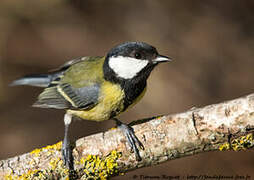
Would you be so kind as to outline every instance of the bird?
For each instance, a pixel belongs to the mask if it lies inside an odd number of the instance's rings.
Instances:
[[[117,127],[123,132],[132,152],[134,152],[137,161],[142,160],[138,149],[144,150],[144,146],[136,136],[134,131],[131,126],[120,121],[117,117],[118,115],[137,103],[145,95],[147,84],[147,80],[151,72],[158,64],[173,60],[169,57],[159,54],[156,48],[149,44],[144,42],[125,42],[114,47],[104,56],[95,56],[97,57],[86,56],[74,59],[67,62],[56,69],[43,74],[37,74],[27,75],[12,82],[10,86],[26,85],[44,88],[33,105],[34,107],[45,108],[52,108],[65,110],[64,121],[65,126],[62,147],[62,155],[64,163],[69,169],[73,169],[73,159],[68,130],[73,118],[76,117],[83,120],[102,121],[113,119],[116,123]]]

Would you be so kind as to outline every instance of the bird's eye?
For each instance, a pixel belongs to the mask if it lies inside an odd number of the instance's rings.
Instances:
[[[141,59],[141,54],[137,52],[135,54],[135,58],[137,59]]]

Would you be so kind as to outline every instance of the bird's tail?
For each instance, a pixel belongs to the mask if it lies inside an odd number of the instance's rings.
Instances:
[[[26,85],[40,87],[48,87],[50,83],[52,80],[52,75],[48,74],[34,74],[36,75],[31,75],[25,76],[14,81],[9,85],[11,86]]]

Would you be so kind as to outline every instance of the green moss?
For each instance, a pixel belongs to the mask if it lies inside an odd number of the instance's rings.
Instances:
[[[84,172],[80,174],[83,174],[81,179],[90,179],[88,178],[94,179],[98,179],[103,180],[108,179],[108,177],[119,174],[118,168],[119,169],[117,162],[116,161],[116,160],[121,157],[121,153],[116,151],[117,150],[113,150],[109,155],[104,158],[94,155],[89,155],[86,157],[81,158],[79,163],[83,165],[82,171]]]
[[[235,151],[244,150],[254,147],[254,141],[253,134],[251,133],[245,136],[242,136],[232,140],[229,145],[229,143],[225,143],[221,145],[220,145],[219,149],[220,151],[232,149]]]

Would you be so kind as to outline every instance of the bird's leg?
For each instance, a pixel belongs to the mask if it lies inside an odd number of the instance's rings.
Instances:
[[[70,142],[68,134],[69,125],[71,124],[72,119],[72,115],[71,115],[67,113],[66,113],[64,117],[65,129],[64,134],[64,138],[62,146],[62,153],[64,164],[68,169],[73,170],[73,161],[72,150],[70,144]]]
[[[113,120],[115,120],[117,127],[120,128],[123,133],[124,134],[131,149],[131,152],[134,152],[136,157],[137,161],[141,161],[142,159],[140,155],[139,150],[137,147],[137,145],[138,145],[140,149],[144,150],[144,146],[143,145],[136,136],[134,130],[131,126],[128,125],[123,123],[116,118],[113,118]]]

